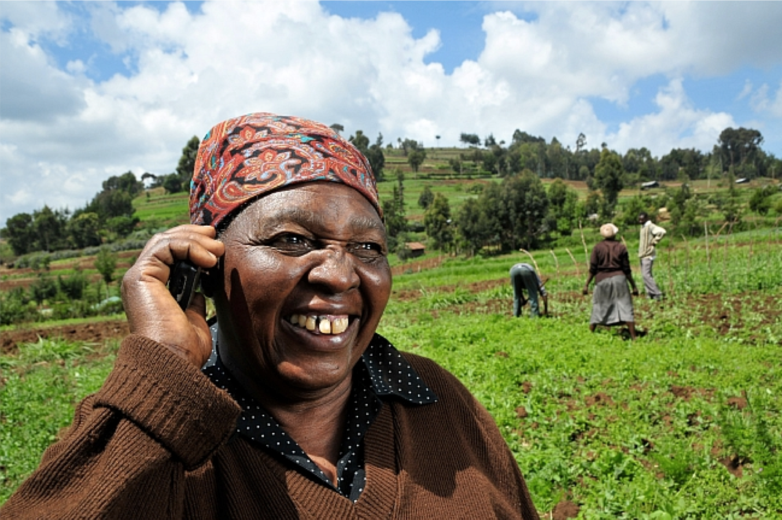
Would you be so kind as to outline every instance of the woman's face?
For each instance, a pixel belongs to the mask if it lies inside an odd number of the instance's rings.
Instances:
[[[220,238],[226,246],[222,269],[223,289],[215,296],[220,328],[220,355],[247,390],[285,400],[323,394],[349,383],[352,369],[370,342],[389,298],[391,282],[384,225],[372,205],[357,191],[345,185],[331,182],[312,182],[273,192],[260,198],[237,216]]]

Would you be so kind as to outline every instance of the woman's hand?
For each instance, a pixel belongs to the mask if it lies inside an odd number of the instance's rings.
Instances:
[[[635,287],[634,287],[631,294],[636,297],[639,296],[639,292],[637,288]]]
[[[215,239],[215,230],[210,226],[182,225],[155,235],[147,243],[136,262],[124,275],[122,283],[122,295],[124,307],[128,318],[131,333],[144,336],[164,345],[172,351],[200,368],[207,360],[211,351],[211,336],[205,318],[205,301],[203,295],[196,294],[187,310],[183,312],[166,286],[173,265],[179,260],[187,260],[197,267],[207,269],[216,266],[219,257],[224,254],[224,245]]]

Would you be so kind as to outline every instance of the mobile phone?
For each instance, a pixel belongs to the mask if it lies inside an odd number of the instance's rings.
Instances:
[[[168,287],[171,294],[177,302],[183,311],[189,307],[194,293],[198,287],[201,271],[201,269],[196,267],[188,261],[179,261],[173,267],[168,283]]]

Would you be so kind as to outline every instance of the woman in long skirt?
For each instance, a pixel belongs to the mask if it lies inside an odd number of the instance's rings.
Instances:
[[[608,223],[600,227],[600,232],[604,239],[595,246],[591,253],[589,275],[582,294],[588,294],[590,283],[595,280],[595,287],[593,295],[593,304],[590,322],[590,331],[594,332],[597,324],[609,326],[624,324],[628,327],[631,339],[636,338],[632,297],[628,287],[628,281],[632,289],[632,296],[638,296],[638,290],[633,278],[627,249],[622,243],[616,240],[618,229],[614,224]]]

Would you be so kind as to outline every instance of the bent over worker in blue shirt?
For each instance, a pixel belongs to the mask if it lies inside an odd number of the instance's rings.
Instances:
[[[511,285],[512,283],[514,294],[514,303],[513,312],[515,317],[521,316],[521,309],[529,300],[530,306],[530,317],[537,317],[541,314],[539,312],[538,293],[542,297],[544,305],[543,315],[548,314],[548,296],[543,283],[531,265],[526,263],[518,263],[513,266],[510,271]],[[527,292],[527,300],[524,296],[524,288]]]

